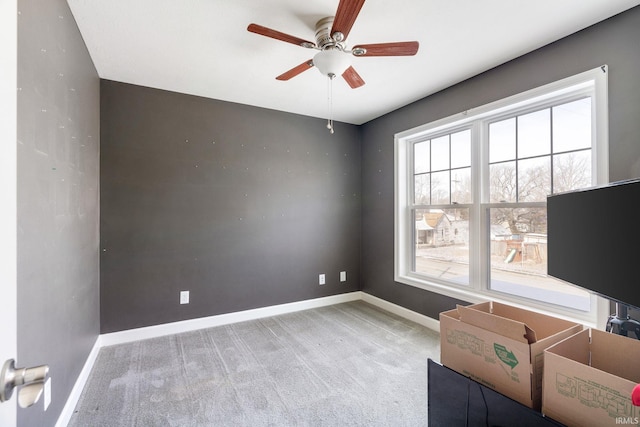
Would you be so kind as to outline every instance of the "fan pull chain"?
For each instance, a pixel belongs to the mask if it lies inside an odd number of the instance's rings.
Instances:
[[[333,114],[332,95],[332,91],[333,79],[335,76],[335,74],[329,74],[328,77],[329,77],[328,86],[328,103],[329,115],[327,125],[327,130],[328,128],[331,134],[335,133],[334,132],[333,121]]]

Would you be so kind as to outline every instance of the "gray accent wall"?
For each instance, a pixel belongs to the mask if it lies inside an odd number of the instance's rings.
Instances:
[[[57,420],[99,333],[99,79],[66,1],[18,0],[18,104],[17,109],[18,161],[18,212],[17,252],[18,314],[18,347],[17,362],[20,367],[46,364],[50,366],[52,401],[45,413],[42,400],[31,408],[18,410],[18,425],[23,426],[53,426]]]
[[[453,308],[458,301],[414,287],[394,282],[394,134],[421,125],[589,70],[604,64],[609,65],[609,165],[611,182],[640,176],[640,66],[640,6],[630,10],[498,67],[367,123],[362,126],[363,211],[362,222],[362,290],[371,294],[434,318],[442,311]]]
[[[104,80],[101,89],[101,331],[105,333],[316,298],[358,290],[360,281],[361,205],[360,135],[358,126],[337,123],[334,135],[329,134],[324,120]],[[179,292],[190,290],[190,304],[179,305]],[[347,282],[339,282],[339,271],[347,271]],[[326,285],[319,285],[319,274],[326,274]]]

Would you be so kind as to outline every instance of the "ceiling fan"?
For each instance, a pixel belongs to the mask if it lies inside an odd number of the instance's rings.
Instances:
[[[335,16],[326,17],[319,20],[316,25],[315,43],[253,23],[248,26],[247,31],[311,49],[321,51],[312,58],[276,77],[277,80],[288,80],[315,66],[324,75],[332,79],[338,75],[342,76],[352,89],[363,86],[365,82],[350,63],[351,56],[362,57],[387,56],[411,56],[416,54],[420,44],[415,41],[355,45],[351,49],[347,48],[346,41],[350,31],[363,5],[366,0],[340,0]]]

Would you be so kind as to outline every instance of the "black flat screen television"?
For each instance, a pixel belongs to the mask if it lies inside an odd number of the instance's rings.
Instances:
[[[615,302],[640,308],[640,219],[637,215],[640,198],[640,178],[582,190],[549,196],[547,202],[548,274],[552,276],[594,292]]]

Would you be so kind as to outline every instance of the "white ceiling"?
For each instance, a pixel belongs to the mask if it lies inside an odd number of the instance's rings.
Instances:
[[[315,69],[308,70],[288,81],[277,81],[274,77],[313,57],[316,51],[248,32],[246,28],[251,22],[314,42],[315,24],[322,17],[335,15],[339,0],[67,0],[101,78],[316,117],[326,118],[328,111],[328,79]],[[353,90],[340,78],[333,83],[333,111],[335,120],[355,124],[361,124],[563,37],[639,4],[640,0],[405,0],[401,1],[367,0],[347,39],[347,48],[359,44],[416,40],[421,44],[418,55],[409,57],[354,57],[352,63],[366,84]]]

